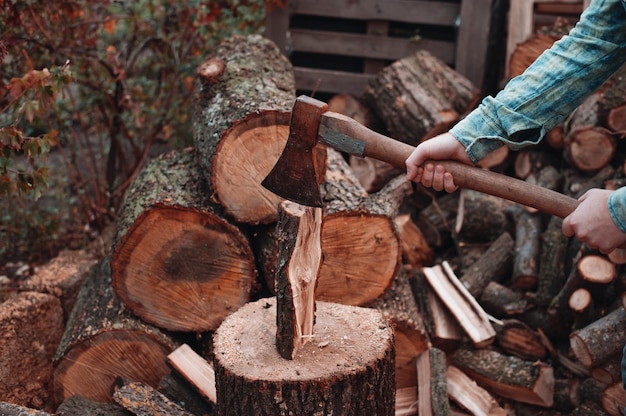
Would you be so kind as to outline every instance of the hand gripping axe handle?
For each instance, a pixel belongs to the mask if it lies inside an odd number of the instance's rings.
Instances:
[[[283,152],[272,170],[262,182],[263,186],[283,198],[309,206],[322,206],[321,196],[318,179],[320,175],[314,155],[313,148],[318,144],[326,145],[343,152],[360,157],[368,157],[389,163],[395,167],[406,169],[405,162],[415,148],[407,144],[373,131],[349,117],[333,112],[327,111],[328,106],[323,102],[307,96],[301,96],[296,99],[291,115],[289,136]],[[516,202],[562,218],[567,216],[579,205],[577,200],[555,191],[535,185],[513,177],[470,166],[454,161],[430,161],[431,163],[443,165],[453,176],[455,183],[461,188],[470,189]]]

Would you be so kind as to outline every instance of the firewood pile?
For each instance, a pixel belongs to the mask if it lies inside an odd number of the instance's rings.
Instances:
[[[67,308],[68,318],[56,350],[50,382],[50,404],[35,414],[188,415],[272,414],[481,415],[621,415],[626,402],[620,374],[621,351],[626,342],[625,254],[603,255],[560,233],[561,219],[488,195],[462,189],[452,194],[436,193],[405,181],[404,173],[380,161],[354,158],[330,148],[316,148],[313,157],[326,174],[318,183],[324,202],[319,211],[287,202],[260,185],[277,161],[289,135],[290,112],[296,97],[292,66],[271,42],[259,36],[236,36],[215,47],[197,71],[197,91],[193,116],[195,148],[165,154],[151,161],[134,180],[119,213],[110,250],[81,276],[79,290]],[[592,187],[616,189],[625,178],[622,116],[623,78],[619,73],[537,146],[513,154],[503,149],[486,159],[482,166],[577,197]],[[413,146],[447,129],[478,104],[479,92],[470,82],[428,53],[419,52],[385,67],[360,96],[338,95],[329,100],[329,108]],[[1,415],[20,415],[30,403],[0,402]],[[305,283],[296,294],[288,279],[304,279]],[[289,319],[295,315],[300,323],[297,330]]]

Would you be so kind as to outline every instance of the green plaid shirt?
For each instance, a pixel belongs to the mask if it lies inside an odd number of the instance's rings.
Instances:
[[[581,16],[579,23],[566,35],[546,51],[520,76],[514,78],[494,97],[486,97],[478,107],[449,131],[464,145],[470,158],[476,162],[498,147],[505,145],[514,150],[538,143],[546,133],[566,117],[591,94],[601,86],[626,60],[626,0],[593,0]],[[609,209],[617,226],[626,233],[626,186],[614,192],[609,199]]]

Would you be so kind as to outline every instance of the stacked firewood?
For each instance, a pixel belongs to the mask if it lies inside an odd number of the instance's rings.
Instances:
[[[195,148],[156,157],[141,171],[129,189],[116,225],[111,253],[90,270],[79,293],[55,357],[52,393],[57,414],[222,415],[260,412],[316,414],[326,399],[334,414],[423,415],[566,415],[621,415],[626,399],[618,369],[626,339],[623,260],[616,252],[607,257],[560,233],[561,219],[495,197],[466,190],[448,194],[435,193],[405,181],[404,173],[377,161],[351,158],[333,149],[316,149],[315,158],[325,173],[318,183],[324,204],[318,212],[285,201],[260,185],[280,156],[289,134],[290,111],[296,97],[292,67],[271,42],[259,36],[234,37],[214,48],[198,71],[194,119]],[[479,92],[466,79],[427,53],[418,53],[386,67],[359,98],[341,95],[329,100],[330,107],[413,146],[450,127],[477,104]],[[620,127],[615,127],[611,111],[619,111],[621,77],[617,76],[565,122],[554,139],[520,153],[501,153],[484,166],[576,197],[591,187],[617,188],[624,176]],[[284,277],[307,276],[303,290],[296,293]],[[1,403],[2,414],[20,414],[19,406]],[[295,331],[289,316],[302,320]],[[276,343],[267,340],[267,332],[276,333]]]

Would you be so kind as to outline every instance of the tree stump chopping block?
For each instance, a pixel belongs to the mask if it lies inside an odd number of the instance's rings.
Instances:
[[[239,228],[225,219],[218,207],[209,202],[205,182],[193,154],[171,152],[151,161],[139,174],[127,192],[118,219],[114,250],[111,261],[113,289],[125,306],[144,321],[166,330],[192,332],[215,330],[226,316],[248,301],[257,276],[253,255],[247,239]]]
[[[395,62],[385,68],[366,86],[364,94],[377,115],[383,120],[390,134],[395,138],[414,146],[425,139],[447,130],[476,105],[480,97],[480,91],[467,79],[427,51],[423,50]]]
[[[276,323],[276,298],[267,298],[249,303],[227,318],[217,330],[214,339],[216,385],[218,408],[218,415],[335,415],[394,415],[395,399],[394,365],[395,357],[393,329],[381,313],[373,309],[318,301],[314,339],[303,347],[291,361],[281,358],[275,345]]]
[[[279,159],[289,135],[290,114],[296,98],[293,69],[290,62],[271,41],[258,35],[244,36],[236,35],[224,40],[211,51],[205,62],[198,67],[197,91],[192,118],[196,155],[209,185],[212,199],[224,207],[225,211],[238,222],[254,224],[275,222],[277,218],[277,208],[282,199],[263,187],[261,183]]]

